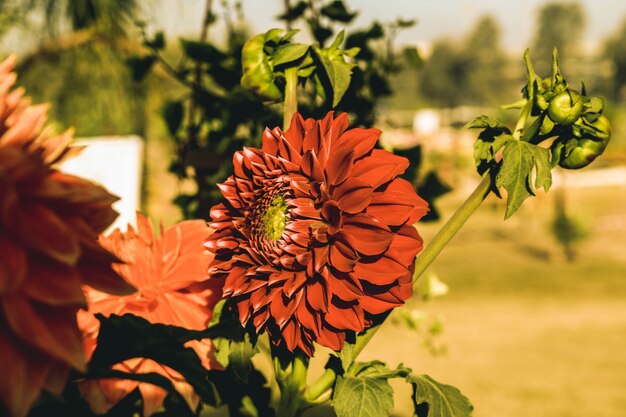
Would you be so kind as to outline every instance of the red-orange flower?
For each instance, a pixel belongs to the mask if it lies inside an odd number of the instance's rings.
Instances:
[[[245,325],[250,324],[259,332],[267,330],[275,344],[285,344],[291,352],[297,347],[312,356],[313,341],[339,351],[349,331],[362,331],[372,324],[372,317],[402,304],[411,294],[412,268],[415,255],[422,249],[422,241],[412,224],[427,212],[427,205],[406,180],[395,178],[409,166],[406,159],[374,147],[381,133],[378,129],[347,129],[348,121],[345,113],[335,118],[330,112],[322,121],[304,119],[297,113],[285,133],[278,128],[264,131],[262,149],[245,149],[234,154],[234,175],[219,186],[227,202],[212,207],[210,225],[217,231],[206,241],[206,247],[216,254],[209,270],[213,277],[224,280],[224,295],[237,303],[240,321]]]
[[[212,231],[203,220],[184,221],[161,232],[161,236],[156,236],[149,220],[137,212],[137,231],[130,225],[125,233],[117,229],[109,235],[100,237],[100,244],[124,260],[126,264],[115,264],[114,269],[138,290],[135,294],[124,296],[113,296],[86,287],[86,295],[89,302],[89,312],[81,311],[78,317],[80,326],[84,334],[85,349],[89,357],[96,348],[99,322],[93,314],[100,313],[105,316],[129,313],[142,317],[151,322],[183,327],[194,330],[201,330],[206,328],[211,317],[213,308],[221,297],[221,282],[207,279],[206,265],[213,259],[213,255],[204,249],[202,244]],[[161,405],[166,395],[163,389],[150,384],[126,380],[103,380],[82,381],[79,388],[95,413],[104,413],[137,387],[143,398],[145,417],[153,414]],[[117,364],[113,368],[126,372],[146,373],[156,372],[170,379],[192,408],[198,407],[198,398],[192,388],[176,371],[145,358],[136,358]],[[219,366],[213,357],[211,344],[208,340],[187,342],[196,351],[208,370]]]
[[[85,362],[80,333],[76,321],[76,312],[86,304],[80,286],[86,283],[102,290],[121,293],[133,290],[109,266],[115,258],[97,244],[97,237],[118,215],[110,206],[117,199],[102,188],[79,178],[59,172],[53,165],[73,151],[70,147],[71,131],[56,137],[50,137],[50,130],[45,128],[47,105],[31,106],[20,88],[12,90],[16,77],[12,70],[16,59],[10,58],[0,64],[0,373],[0,415],[24,416],[44,387],[57,392],[63,388],[70,367],[83,370]]]

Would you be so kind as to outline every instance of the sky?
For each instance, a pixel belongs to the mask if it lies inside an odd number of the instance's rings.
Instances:
[[[470,30],[479,17],[489,13],[499,21],[501,27],[503,45],[512,52],[522,51],[531,44],[539,8],[549,1],[543,0],[345,0],[350,8],[359,10],[354,27],[362,27],[377,19],[381,21],[391,21],[398,17],[418,20],[416,26],[401,33],[398,37],[398,44],[428,44],[441,37],[460,38]],[[591,50],[609,35],[616,32],[626,17],[626,0],[580,0],[587,17],[587,25],[584,30],[583,45]],[[205,0],[158,0],[154,17],[155,28],[161,26],[170,36],[186,34],[192,36],[198,33],[202,18]],[[282,25],[275,20],[275,16],[280,13],[284,0],[243,0],[246,19],[255,33]]]

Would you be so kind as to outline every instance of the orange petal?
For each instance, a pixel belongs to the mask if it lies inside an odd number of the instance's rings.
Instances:
[[[21,295],[10,296],[2,298],[2,305],[7,323],[18,336],[28,343],[55,358],[68,364],[76,369],[81,370],[85,369],[85,359],[81,337],[76,320],[76,308],[47,307],[44,305],[32,303]]]
[[[80,246],[77,238],[58,215],[53,211],[48,208],[41,205],[31,204],[22,204],[18,219],[18,225],[20,236],[27,245],[36,250],[58,261],[67,265],[75,265],[79,258],[80,254]]]
[[[0,259],[0,294],[9,292],[13,289],[18,288],[25,278],[27,270],[26,256],[23,248],[13,240],[2,234],[0,237],[0,252],[2,256]]]
[[[76,268],[70,267],[53,261],[41,256],[34,255],[29,258],[29,268],[28,278],[22,290],[31,298],[51,306],[85,306],[86,304],[81,285],[81,276]]]
[[[45,382],[50,366],[50,358],[44,358],[41,353],[29,348],[16,340],[14,335],[0,323],[0,376],[0,411],[3,405],[7,408],[10,416],[15,417],[24,417],[38,397]]]

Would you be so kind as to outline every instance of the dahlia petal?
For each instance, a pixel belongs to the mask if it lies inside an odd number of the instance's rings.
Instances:
[[[296,214],[299,216],[306,218],[319,220],[320,218],[319,210],[314,207],[312,201],[308,199],[308,204],[304,205],[299,205],[292,209],[292,213]],[[308,224],[307,227],[308,229]]]
[[[31,298],[41,302],[50,306],[66,306],[70,305],[79,306],[87,306],[81,286],[81,276],[76,269],[47,259],[42,257],[34,257],[29,260],[30,267],[28,274],[28,278],[22,290]]]
[[[141,393],[143,400],[143,417],[149,417],[157,411],[162,405],[164,400],[167,395],[167,391],[162,388],[152,384],[144,383],[139,383],[138,387]]]
[[[340,330],[364,331],[364,323],[363,310],[358,305],[350,306],[346,308],[340,308],[333,303],[330,303],[328,311],[324,316],[324,320],[333,327]]]
[[[344,272],[348,272],[352,271],[358,260],[358,256],[353,248],[340,240],[336,240],[330,245],[329,256],[329,263],[338,270]]]
[[[381,314],[399,306],[403,304],[403,301],[399,300],[390,301],[386,300],[373,296],[363,296],[359,302],[361,307],[370,314]]]
[[[46,377],[45,385],[45,389],[52,393],[56,395],[61,395],[65,387],[69,374],[69,369],[66,365],[59,362],[54,362],[51,366],[49,371]]]
[[[361,179],[365,181],[374,188],[378,188],[381,185],[390,181],[398,175],[402,174],[408,167],[409,163],[407,159],[379,149],[374,149],[369,157],[360,160],[354,163],[351,176]]]
[[[210,252],[202,250],[202,244],[212,231],[203,220],[191,220],[181,222],[165,231],[163,235],[163,275],[161,281],[165,288],[172,290],[178,290],[194,282],[202,281],[207,279],[206,267],[214,257]]]
[[[341,332],[329,328],[324,326],[320,329],[320,333],[317,336],[317,343],[321,345],[329,348],[335,351],[339,351],[342,347],[345,340],[345,332]]]
[[[98,290],[109,294],[118,295],[126,295],[136,292],[135,287],[125,280],[120,278],[120,276],[111,266],[110,260],[108,260],[104,250],[102,254],[88,253],[89,257],[83,255],[77,266],[83,279],[83,283],[88,285]]]
[[[15,333],[23,340],[53,357],[66,363],[79,370],[83,370],[86,366],[81,337],[76,322],[76,308],[49,308],[42,305],[35,305],[22,296],[16,295],[4,297],[1,301],[6,321]]]
[[[324,173],[323,168],[318,159],[314,150],[307,150],[302,157],[301,164],[301,168],[303,173],[312,179],[316,181],[320,182],[324,181]]]
[[[327,293],[322,283],[318,281],[307,283],[305,294],[308,303],[313,309],[317,311],[326,312],[328,309],[329,299],[328,301]]]
[[[343,229],[335,236],[348,243],[358,252],[365,255],[377,255],[382,253],[388,249],[394,237],[393,233],[383,223],[372,217],[365,214],[357,214],[350,218],[346,218]]]
[[[306,129],[305,128],[306,123],[302,117],[299,113],[295,113],[291,120],[289,127],[284,133],[284,138],[294,147],[298,150],[302,148],[303,139],[304,139],[303,133]]]
[[[282,132],[277,132],[266,128],[263,133],[262,138],[262,150],[266,153],[272,155],[277,155],[278,151],[278,145],[280,134]],[[276,132],[278,135],[275,135]]]
[[[293,164],[299,166],[301,162],[301,144],[296,147],[288,140],[285,135],[285,138],[281,138],[279,142],[279,151],[278,156],[288,161]]]
[[[407,264],[401,264],[387,256],[383,256],[372,262],[367,262],[359,261],[355,266],[352,276],[360,280],[366,281],[372,284],[381,286],[393,284],[398,279],[408,273]]]
[[[30,204],[22,204],[18,222],[19,234],[28,246],[66,265],[74,265],[78,260],[80,256],[80,248],[79,243],[75,235],[68,229],[63,221],[59,218],[55,212],[50,209],[40,205]]]
[[[416,229],[411,225],[404,225],[395,236],[390,246],[386,256],[393,259],[397,262],[408,266],[413,265],[416,255],[423,249],[423,242]]]
[[[270,317],[270,314],[269,309],[265,308],[264,310],[257,313],[253,318],[253,324],[258,333],[259,332],[260,332],[263,327],[267,322]]]
[[[50,361],[42,357],[40,353],[17,342],[14,337],[4,324],[0,324],[0,371],[0,410],[3,404],[11,417],[24,417],[38,397],[43,386],[50,367]]]
[[[361,157],[371,151],[380,137],[382,133],[379,129],[373,129],[354,128],[343,133],[337,141],[336,146],[333,152],[337,152],[341,149],[350,149],[354,150],[354,156],[355,160]]]
[[[39,185],[24,191],[29,195],[50,200],[79,205],[86,204],[96,204],[104,206],[109,206],[119,199],[119,198],[111,194],[104,188],[81,178],[68,174],[57,171],[53,171],[43,179]]]
[[[307,281],[307,277],[305,271],[301,271],[294,274],[292,278],[288,279],[283,286],[283,292],[288,298],[292,298],[295,293],[300,290]]]
[[[251,313],[250,308],[251,310],[251,306],[250,299],[248,298],[239,299],[237,303],[238,313],[240,322],[245,326],[250,317]]]
[[[327,132],[326,131],[326,136],[328,137],[332,147],[338,139],[345,131],[348,127],[349,123],[348,114],[344,112],[342,113],[333,120]]]
[[[330,289],[335,296],[344,301],[349,302],[358,300],[363,293],[362,290],[350,282],[349,280],[340,278],[331,274],[330,278],[328,281]]]
[[[317,314],[309,308],[307,302],[300,302],[296,310],[296,317],[298,322],[304,327],[308,329],[314,333],[317,333],[317,329],[319,325],[319,318]]]
[[[26,145],[34,141],[43,127],[46,121],[46,116],[49,105],[42,105],[29,106],[25,109],[17,120],[15,124],[9,127],[7,131],[2,134],[2,145]]]
[[[27,269],[26,255],[24,249],[13,241],[2,234],[0,237],[0,252],[2,256],[0,259],[0,294],[7,293],[20,286],[26,277]]]
[[[306,131],[304,135],[302,146],[302,152],[306,154],[311,152],[311,151],[315,154],[319,153],[320,147],[321,142],[323,137],[320,131],[321,125],[317,123],[312,129]]]
[[[324,245],[319,247],[313,247],[313,257],[314,267],[315,271],[319,271],[324,265],[328,263],[329,251],[329,245]]]
[[[281,330],[282,332],[282,337],[284,340],[288,349],[293,352],[296,347],[297,347],[298,337],[299,330],[295,320],[289,320]]]
[[[208,324],[210,317],[210,313],[200,299],[195,299],[196,294],[187,294],[179,292],[166,292],[156,299],[159,308],[155,308],[151,313],[152,322],[179,326],[194,330],[204,330]]]
[[[374,190],[367,182],[357,178],[349,178],[334,190],[333,197],[337,202],[340,209],[346,212],[354,214],[363,211],[371,202]]]
[[[342,148],[329,156],[326,166],[326,172],[329,184],[334,185],[340,184],[344,181],[351,175],[354,163],[355,153],[351,148]]]

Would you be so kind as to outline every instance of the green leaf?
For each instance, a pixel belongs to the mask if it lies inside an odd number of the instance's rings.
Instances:
[[[465,129],[472,128],[479,128],[486,129],[486,128],[498,130],[498,131],[510,133],[510,131],[508,127],[494,118],[486,115],[482,115],[475,118],[469,122],[464,126]]]
[[[127,65],[129,66],[132,72],[132,76],[134,81],[139,81],[143,80],[150,70],[156,59],[152,56],[147,56],[145,57],[131,57],[126,60]]]
[[[427,375],[407,376],[407,380],[413,387],[413,399],[415,407],[415,417],[470,417],[473,411],[473,407],[467,398],[456,388],[449,385],[439,383]]]
[[[184,113],[183,104],[179,101],[168,101],[165,105],[163,109],[163,116],[167,125],[169,132],[173,135],[175,135],[179,128],[182,122]]]
[[[356,16],[358,12],[349,12],[342,0],[335,0],[321,8],[321,14],[327,17],[332,20],[338,21],[344,23],[350,23]]]
[[[347,373],[348,376],[379,378],[383,379],[398,378],[405,378],[409,376],[411,372],[410,368],[406,368],[401,364],[394,370],[391,369],[383,362],[375,360],[376,361],[362,362],[356,362],[351,365]]]
[[[503,159],[501,167],[496,177],[496,186],[500,188],[505,188],[508,194],[506,208],[505,219],[509,218],[513,213],[517,211],[525,199],[534,194],[534,187],[542,187],[547,190],[550,186],[551,182],[550,164],[549,151],[536,145],[527,142],[515,140],[509,140],[506,143],[503,153]],[[532,176],[534,172],[536,175],[535,183],[533,186]]]
[[[186,55],[193,60],[206,63],[214,63],[222,60],[226,58],[226,55],[212,44],[203,42],[181,39],[181,44]]]
[[[338,417],[382,417],[389,416],[393,407],[393,391],[390,385],[386,379],[373,377],[343,377],[339,376],[336,382],[332,404],[335,411]]]
[[[535,188],[542,188],[546,191],[548,191],[552,183],[550,153],[548,149],[534,145],[530,148],[533,155],[535,163]]]
[[[253,345],[248,334],[245,334],[243,341],[230,341],[228,359],[228,366],[230,367],[237,378],[244,383],[248,383],[248,378],[252,368],[252,364],[251,359],[258,351],[255,345]]]
[[[145,39],[144,44],[146,46],[155,49],[160,50],[165,48],[165,37],[163,31],[160,31],[156,33],[152,39]]]
[[[272,58],[273,66],[277,66],[293,62],[298,60],[305,56],[309,49],[309,45],[297,43],[293,44],[286,44],[281,46],[277,48]]]
[[[327,50],[314,47],[317,57],[322,65],[317,67],[317,72],[324,73],[319,78],[326,91],[326,97],[332,97],[332,107],[336,107],[347,90],[350,84],[352,69],[354,65],[345,61],[343,54],[338,51],[331,53]]]
[[[292,21],[302,16],[308,7],[308,3],[304,0],[300,0],[297,4],[293,5],[284,13],[276,17],[280,20]]]

